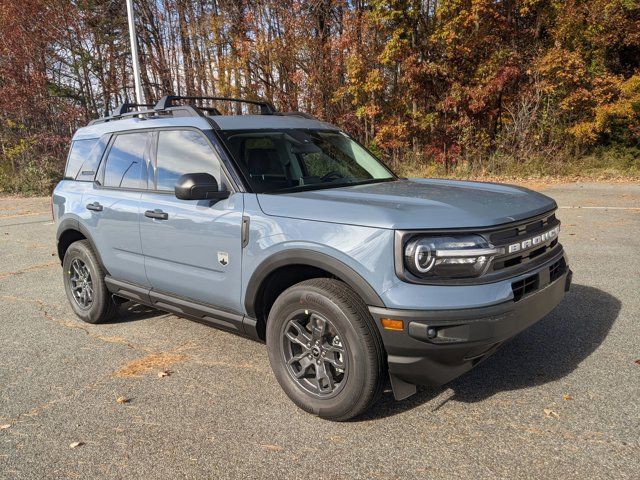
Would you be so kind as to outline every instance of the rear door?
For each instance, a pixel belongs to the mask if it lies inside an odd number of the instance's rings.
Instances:
[[[153,178],[156,190],[143,193],[141,199],[141,217],[140,229],[147,276],[154,290],[193,300],[233,312],[241,311],[240,300],[241,278],[241,232],[243,209],[243,193],[234,193],[219,159],[208,138],[199,129],[162,129],[154,133],[156,148],[153,165]],[[208,173],[214,176],[221,188],[232,191],[229,198],[221,200],[180,200],[174,196],[174,187],[179,177],[187,173]]]
[[[139,227],[139,219],[140,197],[147,184],[147,161],[152,135],[148,132],[116,133],[111,139],[106,155],[101,164],[93,188],[84,195],[83,200],[85,207],[85,224],[108,272],[113,278],[145,286],[149,284],[145,273]]]

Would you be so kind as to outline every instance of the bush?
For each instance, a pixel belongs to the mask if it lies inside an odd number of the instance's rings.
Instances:
[[[542,152],[532,152],[527,157],[499,151],[486,156],[485,161],[480,162],[461,161],[447,170],[443,164],[432,159],[420,159],[410,153],[391,163],[392,169],[401,176],[412,177],[439,177],[473,179],[512,179],[554,177],[569,177],[583,179],[603,180],[624,178],[629,179],[640,178],[640,148],[617,145],[595,148],[589,155],[573,155],[567,150],[561,150]]]
[[[38,143],[27,138],[22,138],[12,146],[5,146],[3,155],[0,159],[0,191],[28,195],[36,195],[49,194],[61,177],[60,160],[55,156],[41,152],[47,148],[42,148]]]

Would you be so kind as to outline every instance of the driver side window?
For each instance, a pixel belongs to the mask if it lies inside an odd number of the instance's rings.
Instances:
[[[221,185],[221,174],[220,163],[216,154],[211,147],[208,141],[201,133],[191,130],[159,130],[158,135],[156,174],[156,190],[173,191],[177,181],[183,174],[192,173],[208,173],[215,177],[216,181]]]

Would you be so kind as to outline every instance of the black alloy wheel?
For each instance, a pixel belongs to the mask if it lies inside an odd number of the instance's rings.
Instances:
[[[91,275],[85,263],[79,258],[74,258],[71,263],[70,270],[67,272],[69,277],[70,286],[74,299],[79,307],[85,310],[91,307],[93,300],[93,285]]]
[[[65,290],[71,306],[77,316],[85,322],[94,324],[104,322],[113,317],[118,312],[118,305],[114,300],[105,283],[105,274],[88,240],[81,240],[71,244],[66,251],[63,260],[63,275]]]
[[[306,309],[294,313],[285,324],[282,337],[282,352],[289,372],[295,382],[304,390],[320,398],[329,398],[336,395],[344,385],[348,374],[348,361],[347,349],[337,328],[332,322],[318,313]]]
[[[386,376],[385,354],[381,337],[365,303],[347,284],[333,278],[315,278],[298,283],[281,293],[270,309],[266,327],[266,338],[270,364],[278,382],[290,399],[302,409],[326,419],[342,421],[358,416],[371,406],[381,396]]]

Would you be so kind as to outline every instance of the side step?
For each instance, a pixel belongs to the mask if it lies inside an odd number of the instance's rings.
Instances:
[[[105,281],[107,287],[112,294],[164,311],[195,321],[257,340],[260,340],[257,330],[257,321],[245,315],[221,310],[216,307],[162,292],[158,292],[148,288],[122,281],[106,276]]]

